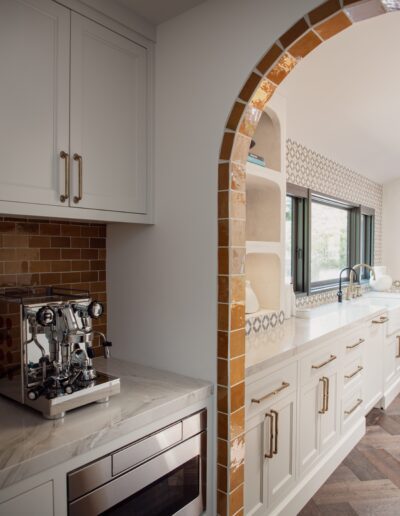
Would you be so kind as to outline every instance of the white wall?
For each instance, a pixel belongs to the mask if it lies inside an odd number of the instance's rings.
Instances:
[[[387,266],[388,270],[388,274],[392,276],[393,280],[400,280],[400,236],[399,232],[400,210],[400,178],[389,183],[384,184],[383,189],[383,264]]]
[[[110,225],[108,242],[108,265],[109,333],[114,342],[113,355],[181,373],[212,380],[216,379],[217,213],[217,168],[219,148],[225,123],[234,100],[253,66],[274,41],[300,17],[319,4],[320,0],[246,0],[211,0],[159,26],[157,37],[156,68],[156,225],[152,227]]]

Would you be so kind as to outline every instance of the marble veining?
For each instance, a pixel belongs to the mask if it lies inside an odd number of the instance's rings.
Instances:
[[[204,400],[212,394],[212,384],[207,382],[111,358],[107,360],[100,358],[95,360],[95,367],[99,370],[121,378],[121,393],[112,397],[107,404],[91,404],[69,412],[63,420],[47,421],[37,412],[0,396],[1,425],[0,430],[0,489],[107,443],[200,401]]]

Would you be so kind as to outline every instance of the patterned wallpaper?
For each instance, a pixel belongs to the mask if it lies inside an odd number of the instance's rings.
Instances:
[[[314,151],[295,141],[288,139],[286,157],[287,181],[295,184],[312,189],[316,191],[375,209],[375,265],[381,264],[382,256],[382,209],[383,189],[381,185],[370,180],[358,173]],[[301,306],[313,306],[334,301],[336,297],[336,293],[332,291],[313,295],[309,297],[302,297],[297,299],[297,304]]]

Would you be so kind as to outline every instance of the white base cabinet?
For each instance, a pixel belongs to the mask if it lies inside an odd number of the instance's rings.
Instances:
[[[53,482],[49,481],[45,483],[16,496],[0,504],[0,516],[27,516],[28,513],[31,516],[54,516],[54,505]]]

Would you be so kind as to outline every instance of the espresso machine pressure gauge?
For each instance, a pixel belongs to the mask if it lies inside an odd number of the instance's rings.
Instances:
[[[36,315],[36,322],[42,326],[49,326],[53,325],[56,317],[56,315],[54,311],[51,307],[47,306],[43,306],[43,307],[39,309]]]
[[[97,301],[93,301],[89,304],[88,309],[88,314],[91,318],[96,319],[97,319],[102,315],[104,310],[103,305],[99,302]]]

